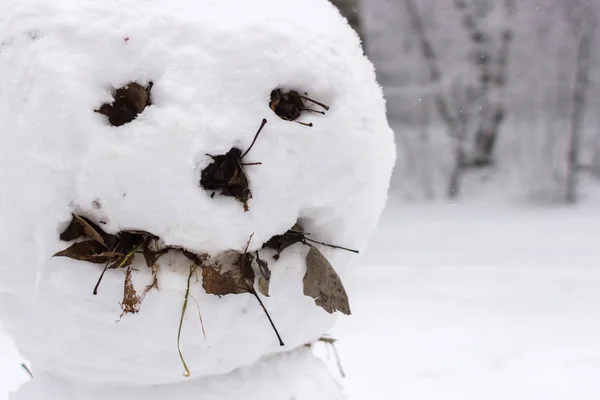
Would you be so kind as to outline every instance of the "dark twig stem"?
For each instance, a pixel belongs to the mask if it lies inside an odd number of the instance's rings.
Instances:
[[[326,110],[329,110],[329,106],[326,105],[320,102],[314,100],[305,96],[299,95],[301,98],[307,100],[320,106]]]
[[[258,301],[260,305],[264,311],[273,329],[276,334],[279,341],[279,345],[281,346],[285,346],[285,345],[276,327],[267,310],[254,288],[250,288],[250,292]]]
[[[240,160],[244,158],[247,153],[248,153],[255,143],[260,133],[266,124],[267,122],[267,120],[263,118],[261,125],[254,138],[250,146],[243,154],[240,158]]]
[[[104,275],[106,272],[110,264],[111,263],[107,262],[96,284],[93,291],[93,295],[97,295],[99,287]]]
[[[306,237],[304,237],[304,240],[314,243],[326,246],[331,248],[344,250],[359,254],[358,253],[360,252],[357,250],[351,249],[326,243],[317,241]]]

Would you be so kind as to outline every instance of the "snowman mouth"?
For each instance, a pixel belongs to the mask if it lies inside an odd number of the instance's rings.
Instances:
[[[153,289],[158,289],[158,260],[167,253],[176,252],[189,261],[189,275],[179,328],[179,333],[181,331],[189,296],[192,277],[201,268],[203,287],[207,294],[222,296],[230,294],[252,294],[263,309],[279,341],[280,346],[284,346],[284,342],[260,297],[259,292],[268,298],[271,272],[265,257],[261,258],[258,250],[252,253],[247,251],[254,234],[250,235],[243,254],[232,250],[215,257],[205,254],[198,254],[181,247],[161,245],[161,240],[158,236],[146,231],[130,230],[121,231],[115,234],[105,232],[100,226],[84,216],[72,214],[72,220],[60,236],[61,241],[75,242],[67,248],[54,254],[55,257],[66,257],[81,261],[105,265],[93,291],[96,296],[104,274],[110,269],[125,269],[123,299],[121,303],[122,316],[139,312],[144,298]],[[273,237],[263,244],[262,249],[274,250],[273,260],[277,261],[284,250],[298,243],[304,244],[310,248],[306,260],[307,271],[303,279],[305,295],[313,298],[316,304],[329,313],[340,311],[345,314],[350,314],[348,298],[340,278],[324,256],[313,244],[317,244],[337,249],[358,253],[359,251],[318,241],[308,237],[303,228],[297,223],[289,230]],[[141,255],[152,272],[153,282],[140,294],[136,290],[132,281],[134,260]],[[190,374],[182,355],[178,339],[178,351],[187,375]],[[256,273],[253,264],[258,266],[258,292],[255,288]]]

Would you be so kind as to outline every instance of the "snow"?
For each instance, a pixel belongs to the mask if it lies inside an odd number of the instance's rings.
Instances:
[[[149,386],[138,388],[107,387],[103,385],[72,385],[54,377],[38,376],[11,398],[13,400],[47,398],[47,392],[61,393],[61,400],[99,400],[143,398],[149,400],[160,400],[172,398],[174,394],[179,398],[195,398],[200,392],[204,400],[241,399],[257,400],[270,399],[287,399],[310,400],[314,399],[343,400],[343,395],[340,385],[333,379],[325,364],[311,353],[309,349],[302,348],[261,360],[251,367],[242,368],[229,374],[190,380],[183,383],[159,386]],[[273,371],[277,371],[276,379],[273,379]]]
[[[118,320],[123,292],[123,271],[109,270],[96,297],[90,294],[100,273],[98,266],[50,256],[66,246],[57,238],[75,212],[102,224],[108,233],[128,229],[150,231],[167,243],[214,256],[226,250],[242,251],[252,233],[251,251],[300,220],[312,238],[363,250],[384,205],[395,154],[392,132],[387,123],[384,100],[371,63],[364,57],[359,40],[334,7],[325,0],[308,0],[300,2],[215,0],[131,1],[54,0],[2,1],[0,9],[0,191],[11,195],[0,197],[0,317],[22,353],[40,374],[47,372],[91,383],[122,382],[153,384],[184,381],[175,342],[190,263],[175,256],[161,260],[160,291],[147,294],[139,314]],[[194,304],[187,309],[181,348],[194,377],[227,373],[277,351],[288,351],[315,339],[332,326],[337,316],[327,314],[301,292],[306,248],[297,244],[274,263],[270,297],[264,301],[286,344],[281,350],[262,311],[250,294],[220,298],[206,294],[198,282],[190,290],[202,313],[207,335],[204,340]],[[235,199],[211,194],[199,187],[200,172],[212,161],[206,154],[223,154],[234,146],[247,149],[263,117],[269,121],[245,161],[263,164],[246,168],[253,196],[247,213]],[[104,116],[92,111],[111,99],[111,91],[133,81],[143,85],[153,82],[152,103],[134,122],[112,128]],[[326,115],[304,115],[300,120],[315,123],[312,128],[278,118],[268,106],[271,91],[278,87],[302,91],[331,107]],[[359,259],[353,254],[324,248],[323,252],[343,278]],[[150,270],[138,264],[133,279],[139,291],[151,281]]]
[[[353,317],[339,320],[331,332],[347,376],[340,380],[350,400],[379,399],[451,399],[579,400],[596,399],[600,389],[600,318],[598,314],[600,276],[599,261],[600,214],[594,204],[568,208],[515,205],[505,206],[468,203],[453,205],[391,206],[387,209],[363,259],[364,267],[356,269],[346,286],[352,298]],[[318,354],[328,361],[333,375],[339,375],[332,352],[321,344],[315,346]],[[11,357],[4,369],[18,372],[20,359]],[[0,350],[3,355],[12,349],[5,345]]]

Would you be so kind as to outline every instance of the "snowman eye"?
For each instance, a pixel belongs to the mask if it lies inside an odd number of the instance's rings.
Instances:
[[[305,103],[308,102],[318,105],[325,110],[329,110],[329,106],[317,101],[303,95],[296,91],[292,90],[285,92],[281,89],[277,88],[271,92],[271,99],[268,106],[281,118],[289,121],[293,121],[306,126],[312,127],[313,123],[308,123],[296,121],[302,114],[304,112],[310,112],[324,115],[325,112],[311,108]]]
[[[114,101],[110,104],[106,103],[95,111],[108,117],[109,122],[113,126],[121,126],[134,120],[147,106],[151,105],[150,92],[154,83],[150,82],[146,87],[134,82],[132,82],[116,90],[114,97]]]

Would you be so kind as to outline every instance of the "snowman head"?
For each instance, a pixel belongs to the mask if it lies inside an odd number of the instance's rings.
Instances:
[[[383,207],[395,154],[393,135],[386,121],[384,101],[371,64],[364,56],[358,38],[334,7],[325,0],[284,1],[199,0],[99,2],[93,0],[12,2],[1,4],[0,57],[0,172],[1,208],[2,222],[0,266],[1,315],[23,354],[39,368],[91,381],[128,380],[144,383],[172,382],[182,379],[180,361],[174,345],[188,282],[191,296],[201,312],[205,338],[195,305],[189,305],[179,340],[193,375],[198,376],[227,372],[280,349],[261,309],[251,295],[214,296],[201,287],[202,273],[191,275],[189,254],[169,254],[159,260],[160,271],[132,263],[131,284],[141,293],[158,278],[158,291],[147,292],[140,312],[115,324],[128,280],[124,269],[108,269],[97,297],[91,293],[102,267],[52,255],[66,247],[60,237],[75,215],[86,219],[105,233],[143,232],[159,239],[162,245],[215,259],[232,254],[256,254],[269,241],[300,223],[312,240],[362,249]],[[275,260],[275,248],[263,253],[272,273],[269,299],[263,299],[289,349],[315,339],[330,327],[334,318],[302,293],[308,247],[296,242]],[[318,248],[342,277],[357,259],[354,254],[325,247]]]

